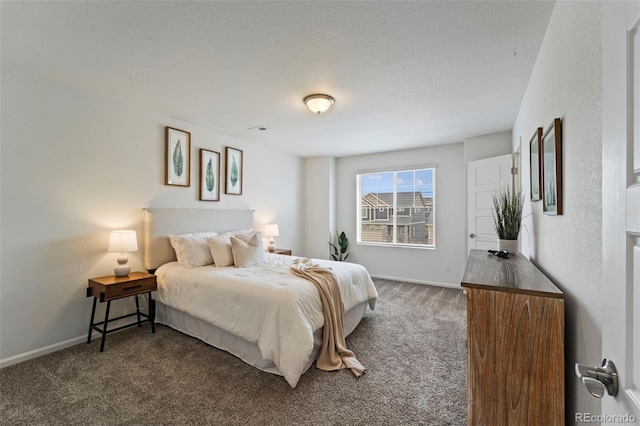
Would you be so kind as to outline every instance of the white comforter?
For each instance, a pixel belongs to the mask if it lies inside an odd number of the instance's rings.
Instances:
[[[296,257],[267,254],[268,263],[242,268],[208,266],[188,269],[173,262],[161,266],[156,272],[158,279],[158,290],[155,297],[159,302],[211,323],[217,327],[258,345],[264,359],[273,361],[290,385],[295,388],[314,346],[313,333],[323,326],[324,320],[320,298],[316,288],[308,280],[294,276],[289,267]],[[372,281],[365,268],[357,264],[313,259],[317,264],[331,268],[337,277],[345,311],[367,300],[370,308],[374,309],[377,293]]]

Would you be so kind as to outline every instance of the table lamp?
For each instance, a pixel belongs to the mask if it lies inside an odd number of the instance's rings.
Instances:
[[[129,273],[131,268],[127,263],[128,261],[127,252],[133,252],[138,250],[136,231],[132,230],[116,230],[111,232],[109,241],[108,252],[116,253],[120,253],[120,255],[117,259],[118,265],[114,270],[114,274],[118,277],[127,276]]]
[[[264,230],[264,236],[269,238],[268,243],[268,251],[272,252],[273,251],[275,250],[275,246],[274,237],[275,237],[279,236],[279,232],[278,225],[276,224],[266,224]]]

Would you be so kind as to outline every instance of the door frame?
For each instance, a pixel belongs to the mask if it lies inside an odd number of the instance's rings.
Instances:
[[[633,379],[640,376],[633,368],[640,368],[640,362],[634,359],[640,349],[640,330],[633,330],[633,324],[640,324],[637,314],[640,303],[640,282],[633,283],[634,259],[630,253],[636,251],[635,279],[640,280],[640,214],[633,212],[633,203],[640,203],[640,187],[638,171],[634,176],[631,157],[633,138],[633,93],[629,93],[628,88],[632,86],[633,68],[627,64],[631,39],[628,25],[633,15],[634,23],[640,16],[640,8],[636,2],[602,2],[603,67],[602,84],[602,133],[602,290],[603,299],[602,344],[602,356],[614,360],[618,369],[620,390],[615,398],[606,396],[602,401],[602,413],[609,415],[633,415],[640,418],[640,393]],[[640,60],[640,46],[635,46],[636,67]],[[636,108],[640,108],[640,95],[635,93]],[[640,138],[640,128],[636,128],[636,138]],[[636,147],[640,147],[640,140],[636,140]],[[603,423],[611,422],[605,418]]]

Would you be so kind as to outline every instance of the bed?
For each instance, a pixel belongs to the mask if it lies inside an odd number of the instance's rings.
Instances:
[[[227,233],[249,235],[253,224],[253,212],[248,210],[194,209],[167,209],[144,209],[145,235],[145,267],[156,274],[158,281],[158,290],[154,296],[156,303],[156,321],[232,354],[258,369],[283,376],[291,387],[295,387],[301,376],[316,361],[322,341],[323,312],[317,290],[311,283],[294,275],[289,269],[297,257],[263,253],[264,259],[257,264],[220,266],[200,262],[195,266],[178,262],[169,235],[211,235]],[[352,263],[313,259],[315,263],[332,269],[337,278],[345,309],[344,331],[347,336],[357,327],[368,308],[374,310],[377,292],[369,275],[364,267]]]

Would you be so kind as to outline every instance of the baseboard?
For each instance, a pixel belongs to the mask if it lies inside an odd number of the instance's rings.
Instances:
[[[54,352],[85,342],[87,339],[87,334],[81,336],[53,344],[40,348],[6,358],[0,360],[0,368],[2,368],[32,359]],[[96,338],[101,338],[101,333],[94,332],[92,336],[92,340]]]
[[[429,285],[434,286],[441,287],[459,289],[463,288],[459,285],[444,283],[434,282],[428,281],[411,279],[396,277],[377,275],[371,275],[372,278],[384,279],[394,281],[407,282],[417,284]]]

